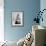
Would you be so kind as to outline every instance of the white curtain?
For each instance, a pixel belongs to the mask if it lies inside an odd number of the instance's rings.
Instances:
[[[4,0],[0,0],[0,42],[3,42],[4,40]]]

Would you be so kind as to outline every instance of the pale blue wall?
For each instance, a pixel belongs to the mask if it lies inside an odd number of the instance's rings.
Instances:
[[[5,5],[4,9],[5,7],[4,12],[4,29],[5,27],[4,31],[5,29],[4,35],[5,33],[5,40],[12,41],[17,41],[21,38],[25,36],[31,29],[32,25],[32,21],[35,16],[36,18],[36,14],[35,14],[38,9],[40,9],[40,1],[38,0],[5,0],[4,3],[5,1],[4,5]],[[24,11],[24,27],[12,27],[11,22],[11,12],[14,11],[19,11],[17,10],[22,11]]]
[[[42,18],[43,16],[43,21],[44,22],[40,21],[40,25],[45,26],[46,28],[46,10],[43,12]],[[40,10],[43,11],[41,10],[46,9],[46,4],[46,0],[41,0],[40,3]]]

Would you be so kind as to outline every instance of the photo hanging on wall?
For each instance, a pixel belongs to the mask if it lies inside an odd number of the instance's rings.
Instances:
[[[12,26],[23,26],[24,24],[24,17],[23,12],[12,12]]]

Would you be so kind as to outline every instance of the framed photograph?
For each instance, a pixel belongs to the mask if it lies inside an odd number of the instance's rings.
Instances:
[[[12,12],[12,26],[23,26],[23,19],[24,21],[23,16],[24,18],[23,12]]]

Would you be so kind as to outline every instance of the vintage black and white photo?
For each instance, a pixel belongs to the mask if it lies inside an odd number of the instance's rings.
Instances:
[[[23,26],[23,12],[12,12],[12,25],[15,26]]]

